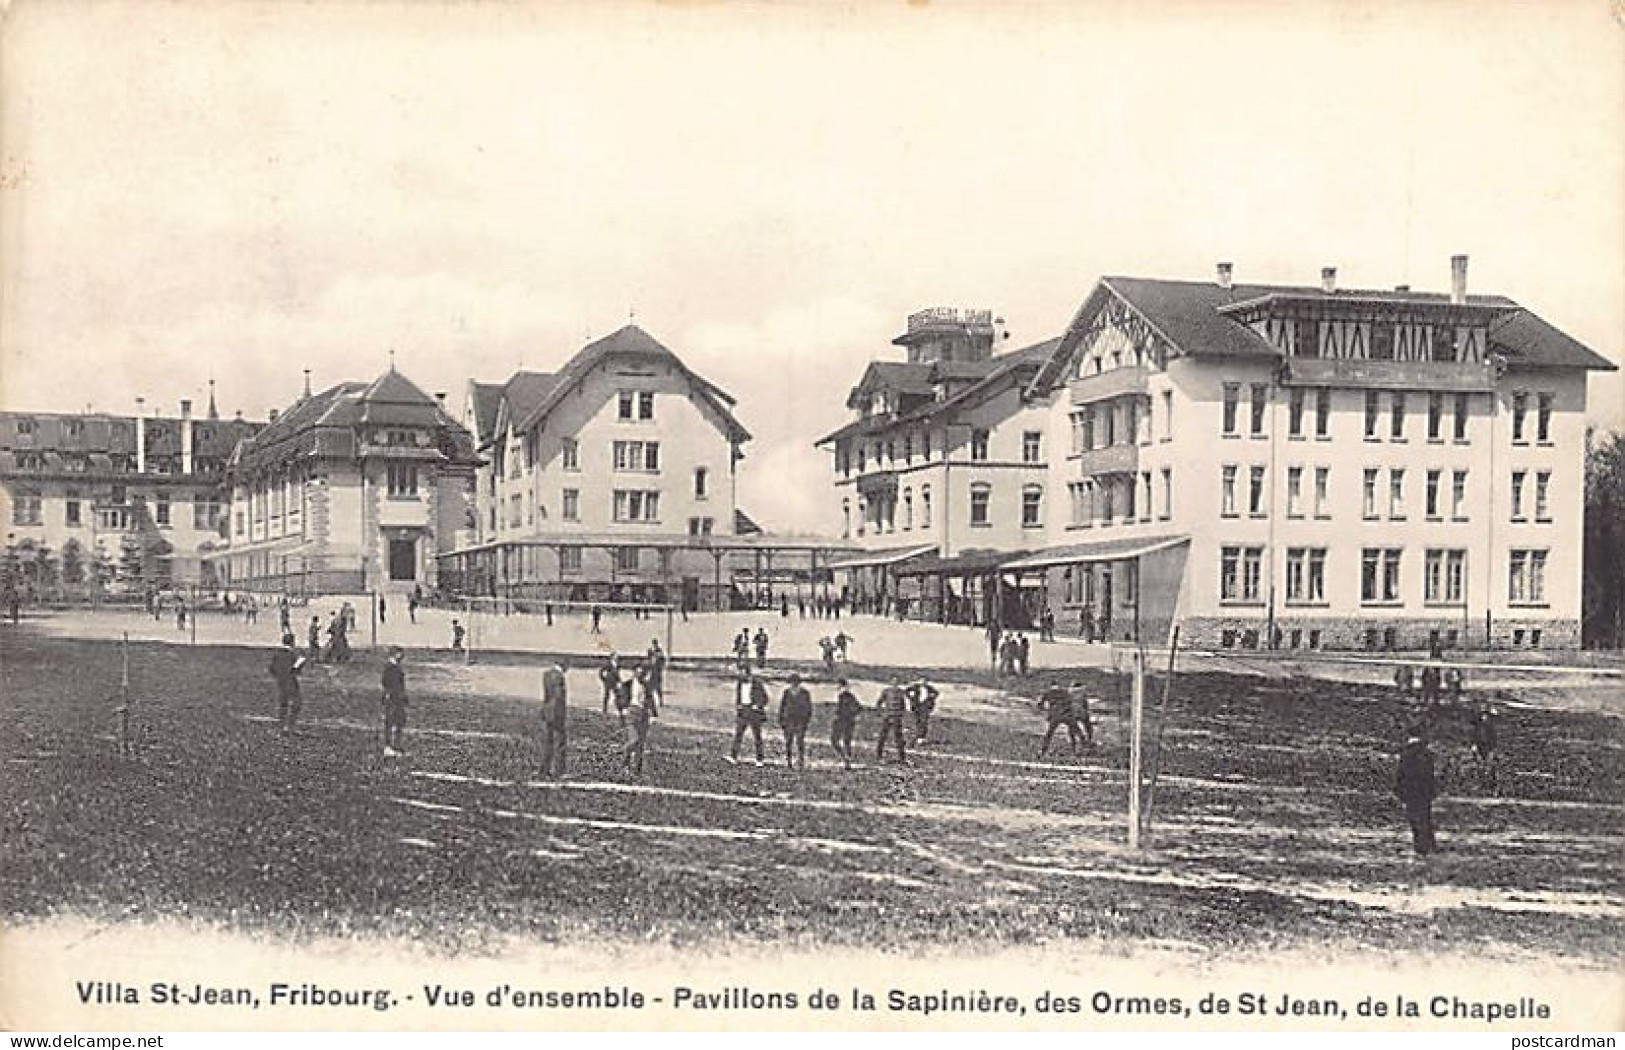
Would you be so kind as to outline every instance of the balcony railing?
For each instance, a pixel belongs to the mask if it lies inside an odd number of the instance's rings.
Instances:
[[[1494,371],[1481,363],[1307,358],[1289,358],[1286,363],[1282,383],[1287,386],[1326,386],[1407,390],[1476,392],[1494,390]]]
[[[1068,384],[1072,404],[1087,404],[1133,394],[1142,395],[1146,393],[1147,387],[1148,369],[1142,366],[1129,366],[1114,369],[1098,374],[1070,380]]]
[[[1131,474],[1136,472],[1138,467],[1138,446],[1131,444],[1117,444],[1082,452],[1077,456],[1080,476],[1091,476],[1109,474]]]

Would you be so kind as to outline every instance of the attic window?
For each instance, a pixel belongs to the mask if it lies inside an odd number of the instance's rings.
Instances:
[[[36,425],[33,419],[25,417],[21,417],[16,420],[16,432],[20,435],[29,435],[35,433]]]

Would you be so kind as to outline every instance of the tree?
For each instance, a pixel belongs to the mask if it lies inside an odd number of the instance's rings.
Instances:
[[[1582,640],[1587,647],[1619,648],[1625,645],[1625,435],[1608,431],[1602,435],[1588,434],[1586,469],[1583,569]]]
[[[85,581],[86,573],[84,550],[79,540],[70,537],[64,543],[60,553],[60,561],[62,580],[69,585],[79,585]]]

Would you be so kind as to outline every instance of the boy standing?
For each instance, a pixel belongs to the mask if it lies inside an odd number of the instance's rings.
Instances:
[[[793,673],[789,676],[788,685],[781,697],[779,720],[784,737],[787,765],[805,769],[806,736],[812,718],[813,708],[811,696],[801,682],[799,674]]]
[[[845,768],[850,770],[852,762],[852,748],[858,714],[862,709],[862,704],[850,689],[847,680],[843,678],[839,682],[832,731],[831,744],[843,760]]]
[[[399,646],[392,648],[381,677],[384,742],[383,754],[387,757],[396,757],[401,755],[408,703],[404,670],[402,664],[404,653]]]

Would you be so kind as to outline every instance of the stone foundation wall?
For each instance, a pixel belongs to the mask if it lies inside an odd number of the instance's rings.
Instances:
[[[1468,624],[1460,618],[1395,620],[1379,618],[1315,617],[1286,616],[1275,619],[1275,648],[1289,650],[1294,648],[1351,651],[1413,651],[1429,649],[1435,631],[1443,649],[1486,649],[1482,618]],[[1264,616],[1192,618],[1181,622],[1181,645],[1207,649],[1269,649],[1268,621]],[[1580,626],[1577,619],[1510,619],[1493,621],[1489,649],[1568,649],[1580,646]],[[1148,643],[1160,640],[1142,624],[1142,635]]]

